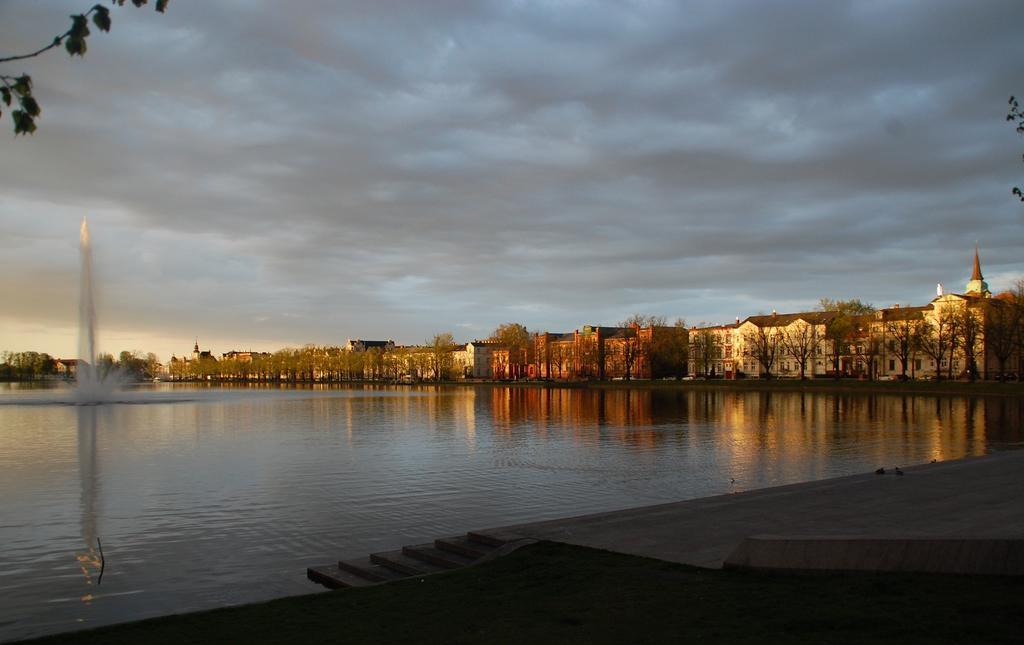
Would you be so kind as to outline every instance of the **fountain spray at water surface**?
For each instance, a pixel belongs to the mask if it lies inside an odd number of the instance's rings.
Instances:
[[[79,362],[77,370],[77,385],[76,398],[79,403],[101,403],[114,389],[115,383],[101,375],[97,369],[95,345],[96,322],[92,268],[92,252],[87,219],[83,217],[80,230],[81,267],[79,315]]]

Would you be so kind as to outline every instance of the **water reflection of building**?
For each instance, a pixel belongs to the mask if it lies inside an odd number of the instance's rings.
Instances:
[[[497,427],[505,429],[522,426],[545,428],[553,426],[572,428],[603,426],[610,423],[620,425],[651,424],[651,391],[622,389],[612,391],[568,388],[496,387],[491,390],[491,415]]]
[[[635,445],[654,445],[667,440],[699,450],[713,445],[740,469],[786,469],[795,464],[829,464],[836,452],[857,452],[882,465],[898,458],[903,464],[952,459],[984,453],[989,445],[1021,441],[1024,401],[1013,397],[987,398],[776,392],[738,392],[713,389],[676,391],[618,389],[614,390],[496,387],[491,390],[491,414],[496,432],[507,433],[523,427],[540,434],[553,432],[582,436],[595,436]]]

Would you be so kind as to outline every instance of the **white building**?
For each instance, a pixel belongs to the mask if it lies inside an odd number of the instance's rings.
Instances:
[[[462,378],[475,378],[484,379],[492,377],[493,351],[500,346],[496,341],[474,340],[456,349],[453,354],[454,363],[456,370]]]

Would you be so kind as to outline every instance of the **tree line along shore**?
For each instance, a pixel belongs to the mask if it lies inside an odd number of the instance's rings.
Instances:
[[[407,383],[469,380],[570,382],[703,379],[746,380],[917,380],[1016,381],[1024,377],[1024,280],[1013,289],[993,296],[982,277],[976,252],[972,278],[963,294],[940,292],[929,304],[878,309],[859,300],[821,300],[815,311],[753,315],[726,325],[688,325],[680,318],[670,325],[664,316],[634,315],[614,326],[584,325],[570,332],[531,331],[516,321],[500,325],[487,338],[458,344],[451,333],[438,333],[421,345],[398,345],[392,340],[349,339],[344,345],[285,348],[272,352],[231,350],[218,356],[195,343],[191,355],[173,356],[165,366],[154,354],[123,350],[116,359],[110,353],[97,356],[97,371],[102,375],[116,371],[124,378],[143,380],[335,383],[349,381],[371,381]],[[35,352],[4,352],[0,357],[0,380],[30,380],[55,377],[74,378],[78,361]]]

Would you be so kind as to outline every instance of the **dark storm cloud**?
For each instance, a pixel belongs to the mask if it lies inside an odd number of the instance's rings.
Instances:
[[[18,304],[8,318],[58,320],[66,309],[31,299],[25,285],[74,285],[73,241],[78,212],[94,214],[94,229],[107,255],[108,318],[187,343],[194,334],[275,342],[338,342],[348,336],[389,336],[412,343],[443,329],[467,339],[514,318],[533,328],[570,329],[583,322],[612,323],[637,310],[718,322],[759,311],[810,306],[821,296],[862,298],[881,304],[927,300],[938,281],[960,288],[975,239],[981,243],[987,271],[1007,281],[1020,274],[1021,212],[1008,193],[1019,174],[1019,142],[1003,119],[1007,96],[1024,88],[1012,2],[704,3],[447,2],[315,3],[172,1],[168,15],[125,9],[115,11],[113,33],[94,35],[83,62],[55,52],[27,64],[45,111],[37,135],[5,144],[1,217],[4,237],[45,252],[6,254],[0,296]],[[12,51],[30,50],[57,32],[76,3],[4,4],[1,42]]]

